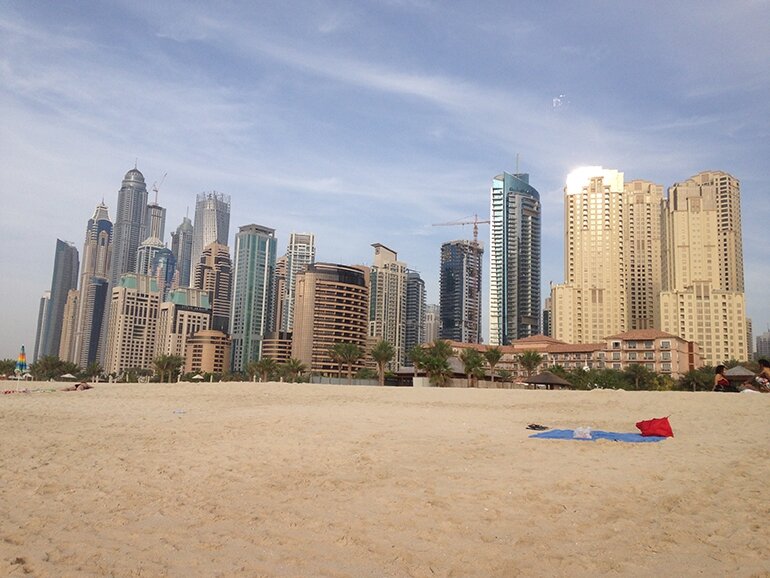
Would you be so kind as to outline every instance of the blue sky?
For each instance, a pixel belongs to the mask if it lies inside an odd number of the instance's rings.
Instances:
[[[253,222],[276,228],[281,252],[291,231],[316,233],[318,261],[370,264],[375,241],[387,245],[427,280],[429,302],[437,302],[439,249],[442,241],[471,237],[471,227],[434,227],[430,224],[487,214],[491,177],[504,170],[527,172],[543,200],[543,283],[563,281],[563,188],[566,175],[579,165],[601,165],[668,186],[703,170],[726,170],[741,180],[748,313],[758,334],[770,325],[770,265],[767,230],[770,219],[770,4],[766,1],[618,2],[440,2],[431,0],[239,2],[0,2],[0,191],[2,195],[0,259],[0,357],[15,357],[22,343],[32,350],[39,297],[50,285],[56,237],[71,241],[82,251],[86,221],[103,197],[113,219],[121,178],[136,160],[150,187],[167,173],[158,201],[168,209],[166,235],[178,225],[199,192],[216,190],[232,196],[231,238],[239,226]]]

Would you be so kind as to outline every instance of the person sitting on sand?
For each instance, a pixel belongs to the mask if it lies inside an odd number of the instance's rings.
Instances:
[[[713,391],[718,392],[738,392],[737,388],[731,385],[725,374],[726,369],[725,365],[718,365],[715,369],[714,384]]]
[[[770,362],[766,359],[761,359],[758,361],[760,368],[760,370],[752,380],[748,381],[743,384],[743,391],[756,391],[762,393],[770,393]]]

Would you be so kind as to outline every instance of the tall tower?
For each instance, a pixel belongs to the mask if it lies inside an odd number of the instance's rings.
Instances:
[[[540,332],[541,236],[541,205],[538,191],[530,185],[528,174],[510,174],[505,172],[494,177],[491,190],[490,219],[490,257],[489,320],[490,341],[491,345],[505,345],[516,339],[535,335]]]
[[[227,245],[229,237],[230,209],[230,196],[216,192],[198,193],[196,200],[196,205],[193,231],[192,254],[192,263],[198,263],[202,252],[208,245],[215,242],[222,245]]]
[[[564,284],[552,287],[553,337],[569,343],[601,343],[606,336],[624,332],[628,329],[627,291],[628,273],[628,237],[625,233],[627,205],[622,172],[596,167],[583,167],[569,174],[565,191],[565,231]]]
[[[425,343],[433,343],[439,338],[440,322],[440,307],[436,304],[429,304],[426,309],[425,324]]]
[[[628,310],[628,325],[629,330],[659,328],[660,291],[662,286],[661,219],[663,204],[663,185],[641,180],[634,180],[625,183],[624,188],[626,205],[624,231],[627,236],[625,245],[627,252],[626,264],[628,268],[626,287]]]
[[[475,241],[457,240],[442,244],[441,250],[440,289],[440,338],[465,343],[481,343],[481,285],[483,248]]]
[[[67,301],[69,290],[77,289],[79,262],[77,249],[70,243],[57,239],[52,280],[50,292],[50,300],[45,321],[44,338],[40,352],[41,356],[59,356],[60,345],[65,306]]]
[[[374,263],[371,268],[369,336],[378,340],[384,340],[391,344],[395,351],[394,359],[389,364],[390,369],[397,369],[403,365],[406,355],[405,345],[406,315],[406,290],[407,268],[406,264],[397,260],[397,253],[382,244],[376,243],[372,245],[375,250]]]
[[[414,271],[408,271],[407,276],[406,293],[405,332],[405,343],[404,347],[406,354],[405,361],[405,365],[411,365],[411,361],[408,357],[411,350],[418,345],[426,342],[425,333],[426,299],[425,283],[418,272]]]
[[[159,239],[163,242],[165,231],[166,209],[158,204],[157,199],[157,192],[156,199],[145,207],[145,214],[143,222],[145,223],[145,232],[146,238],[150,238],[154,237]]]
[[[92,218],[88,220],[83,251],[83,258],[80,279],[80,297],[75,327],[71,361],[84,368],[101,358],[101,338],[108,295],[108,279],[111,261],[113,224],[109,218],[107,206],[102,202],[97,205]]]
[[[154,278],[133,273],[127,273],[121,277],[117,286],[112,289],[108,323],[106,357],[104,368],[105,372],[118,374],[128,369],[135,368],[152,369],[156,346],[158,319],[161,296]]]
[[[669,190],[669,196],[665,204],[663,233],[664,261],[663,290],[661,294],[661,329],[699,344],[704,362],[709,365],[717,365],[733,359],[745,360],[748,356],[742,253],[742,240],[740,214],[740,185],[735,177],[720,171],[701,173],[681,183],[674,184]]]
[[[141,172],[135,168],[126,173],[119,191],[115,222],[113,227],[112,250],[109,279],[111,287],[115,287],[122,274],[135,272],[136,267],[136,255],[140,244],[146,237],[144,222],[148,194],[145,181]]]
[[[282,301],[283,307],[281,318],[282,323],[278,330],[282,332],[292,332],[293,326],[295,295],[295,281],[298,274],[305,270],[307,266],[315,262],[315,254],[314,235],[310,233],[291,233],[289,239],[286,255],[284,293]]]
[[[176,259],[176,268],[178,272],[178,285],[181,287],[191,287],[192,260],[193,226],[191,220],[185,216],[181,224],[177,227],[176,231],[171,233],[172,241],[171,249]]]
[[[262,354],[262,341],[267,333],[273,330],[272,307],[271,299],[273,295],[272,286],[275,266],[277,241],[273,229],[254,224],[240,226],[235,238],[235,250],[233,284],[234,288],[230,322],[232,342],[232,361],[231,366],[233,371],[243,371],[249,362],[259,360]]]
[[[230,333],[230,317],[232,298],[232,272],[233,266],[228,247],[225,245],[214,242],[206,246],[194,270],[194,288],[207,291],[212,312],[211,328],[224,333]]]
[[[362,350],[366,349],[369,318],[369,271],[367,267],[351,266],[327,263],[315,263],[308,266],[305,271],[297,275],[296,284],[295,319],[292,342],[292,356],[302,361],[313,372],[325,375],[337,375],[338,365],[329,355],[329,350],[337,343],[352,343],[358,345]],[[357,367],[363,367],[363,360]]]
[[[42,345],[45,340],[46,322],[51,295],[50,290],[45,290],[42,295],[39,302],[39,308],[36,329],[36,335],[33,353],[32,362],[36,362],[42,350]]]

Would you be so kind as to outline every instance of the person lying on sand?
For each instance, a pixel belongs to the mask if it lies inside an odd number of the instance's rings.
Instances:
[[[82,382],[80,383],[71,385],[62,389],[62,391],[80,391],[90,389],[94,387],[86,382]]]

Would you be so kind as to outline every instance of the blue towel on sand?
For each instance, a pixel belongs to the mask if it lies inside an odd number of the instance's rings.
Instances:
[[[579,438],[574,438],[574,430],[566,429],[554,429],[530,435],[531,438],[560,439],[568,439],[578,441],[595,441],[598,439],[605,439],[613,441],[617,441],[637,443],[642,442],[658,442],[667,438],[656,436],[649,436],[645,437],[638,433],[631,433],[609,432],[598,430],[591,430],[591,439]]]

